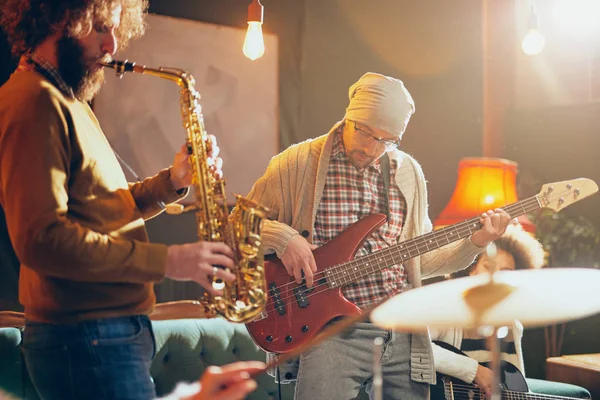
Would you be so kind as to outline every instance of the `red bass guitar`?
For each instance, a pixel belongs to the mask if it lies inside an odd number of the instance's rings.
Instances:
[[[265,273],[269,298],[263,314],[256,320],[245,325],[259,347],[268,352],[287,353],[311,340],[328,322],[337,317],[361,314],[360,308],[346,299],[340,289],[390,265],[396,265],[445,245],[467,237],[481,228],[478,216],[394,245],[372,254],[354,259],[354,255],[368,236],[385,222],[386,218],[384,214],[373,214],[362,219],[345,229],[338,237],[314,251],[317,268],[313,287],[309,289],[304,283],[298,284],[287,273],[281,261],[275,257],[265,260]],[[598,191],[598,186],[591,180],[583,178],[543,185],[539,194],[504,207],[512,218],[543,207],[558,211],[567,206]]]

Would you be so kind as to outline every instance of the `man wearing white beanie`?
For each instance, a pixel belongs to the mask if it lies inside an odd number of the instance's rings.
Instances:
[[[273,158],[264,174],[255,184],[247,197],[269,208],[270,212],[263,226],[263,242],[265,253],[275,253],[282,261],[287,271],[300,284],[304,276],[307,287],[312,287],[315,275],[323,271],[323,266],[316,265],[312,250],[336,238],[340,232],[363,217],[375,213],[387,214],[388,220],[368,237],[356,253],[357,258],[429,232],[433,228],[428,215],[426,182],[421,167],[411,156],[397,148],[415,107],[414,101],[401,80],[370,72],[362,76],[349,90],[349,103],[344,118],[335,124],[327,134],[292,146]],[[330,400],[355,398],[363,385],[371,391],[372,379],[373,340],[378,337],[384,338],[381,364],[383,375],[383,394],[386,399],[426,399],[435,377],[430,341],[426,334],[406,334],[381,329],[368,322],[361,322],[343,334],[333,337],[301,355],[295,399],[321,399]],[[342,292],[347,299],[361,308],[373,306],[409,288],[421,286],[421,279],[453,272],[467,267],[488,243],[501,236],[510,221],[508,214],[499,209],[481,215],[482,228],[469,237],[407,261],[402,265],[381,266],[378,270],[343,287]],[[315,314],[322,309],[316,300],[309,304]]]

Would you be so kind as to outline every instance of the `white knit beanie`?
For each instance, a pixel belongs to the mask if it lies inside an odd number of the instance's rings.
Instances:
[[[349,88],[349,102],[344,119],[361,123],[370,127],[382,129],[391,134],[401,138],[405,130],[411,115],[415,112],[414,101],[401,80],[372,72],[368,72]]]

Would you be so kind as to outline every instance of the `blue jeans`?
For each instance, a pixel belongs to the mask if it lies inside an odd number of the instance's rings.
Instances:
[[[27,321],[23,338],[23,351],[28,372],[37,392],[43,400],[59,400],[132,399],[148,400],[155,397],[155,388],[150,376],[150,365],[155,353],[155,341],[150,321],[147,316],[133,316],[93,320],[70,324],[50,324]]]

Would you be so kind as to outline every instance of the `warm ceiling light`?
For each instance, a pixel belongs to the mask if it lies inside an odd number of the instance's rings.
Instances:
[[[260,2],[260,0],[252,0],[248,7],[248,27],[243,46],[243,52],[246,57],[252,60],[255,60],[263,56],[265,49],[262,28],[264,9],[263,5]]]
[[[545,45],[545,37],[537,30],[529,30],[523,39],[522,44],[522,48],[525,54],[530,55],[536,55],[540,53],[543,49]]]
[[[528,33],[524,37],[522,41],[522,48],[525,54],[530,55],[536,55],[540,53],[543,49],[545,45],[545,37],[540,33],[539,28],[539,19],[535,9],[534,5],[531,6],[530,14],[528,20]]]

